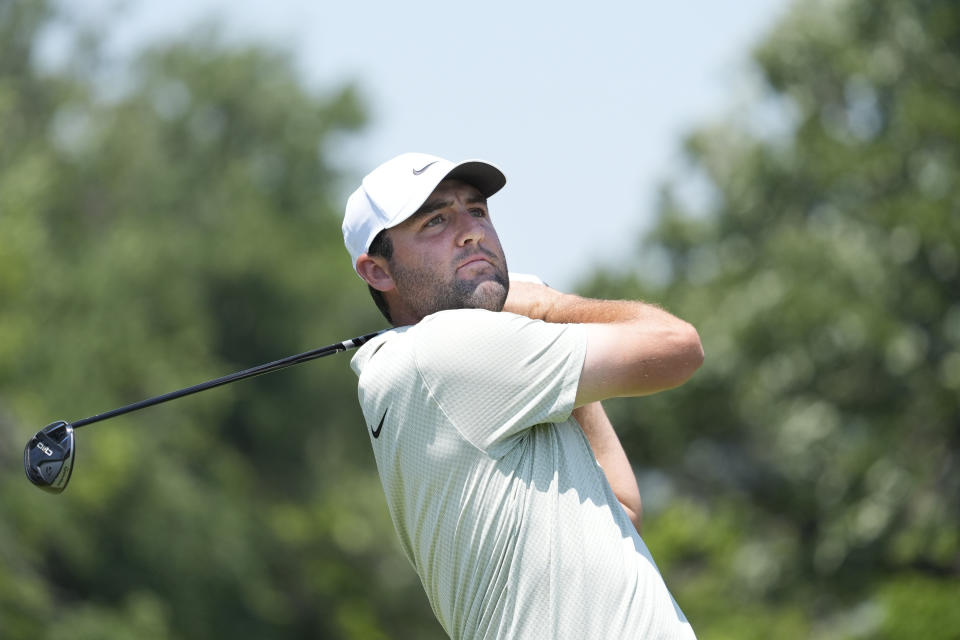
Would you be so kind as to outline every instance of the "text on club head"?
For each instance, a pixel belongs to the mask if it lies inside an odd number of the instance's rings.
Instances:
[[[36,447],[48,456],[52,456],[54,452],[51,448],[43,444],[42,442],[38,442]]]

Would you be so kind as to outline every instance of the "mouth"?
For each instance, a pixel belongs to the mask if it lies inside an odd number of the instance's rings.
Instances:
[[[488,258],[482,255],[474,255],[461,262],[457,268],[457,271],[470,267],[477,267],[483,265],[493,266],[493,265]]]

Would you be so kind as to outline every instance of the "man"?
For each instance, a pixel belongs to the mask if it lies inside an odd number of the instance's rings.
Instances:
[[[479,160],[456,164],[434,156],[410,153],[396,157],[371,172],[348,200],[343,226],[344,238],[355,268],[394,328],[364,345],[351,362],[359,378],[359,395],[388,506],[403,549],[418,574],[439,622],[452,638],[529,639],[694,638],[692,629],[671,596],[639,534],[641,511],[639,490],[625,453],[599,402],[610,397],[643,395],[680,385],[702,364],[703,352],[694,328],[657,307],[637,302],[592,300],[558,292],[544,285],[511,277],[486,203],[507,181],[498,168]]]

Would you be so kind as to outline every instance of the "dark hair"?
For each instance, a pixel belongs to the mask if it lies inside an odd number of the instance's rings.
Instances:
[[[392,242],[387,232],[388,230],[384,229],[377,234],[371,244],[367,251],[367,255],[381,257],[387,260],[388,262],[392,260],[393,250]],[[374,288],[368,284],[368,289],[376,305],[387,321],[393,324],[387,303],[382,292]]]

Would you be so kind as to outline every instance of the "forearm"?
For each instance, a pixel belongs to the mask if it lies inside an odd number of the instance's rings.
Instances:
[[[670,340],[675,334],[691,329],[690,325],[655,305],[639,301],[605,300],[591,299],[569,294],[563,294],[545,311],[543,321],[554,323],[569,323],[615,325],[631,325],[635,328],[642,327],[642,331],[650,336]]]
[[[638,301],[608,300],[586,298],[573,294],[564,293],[545,287],[522,282],[511,284],[510,294],[504,310],[553,323],[624,323],[628,322],[669,323],[677,321],[675,317],[654,305]]]
[[[615,431],[600,402],[596,402],[574,409],[573,416],[580,425],[614,493],[638,532],[642,529],[642,503],[638,485],[630,463]]]
[[[697,331],[689,324],[655,305],[637,301],[597,300],[559,292],[545,286],[522,282],[512,283],[504,310],[553,323],[577,323],[587,326],[588,346],[576,402],[578,406],[613,397],[641,396],[675,387],[685,382],[702,363],[704,354]]]

